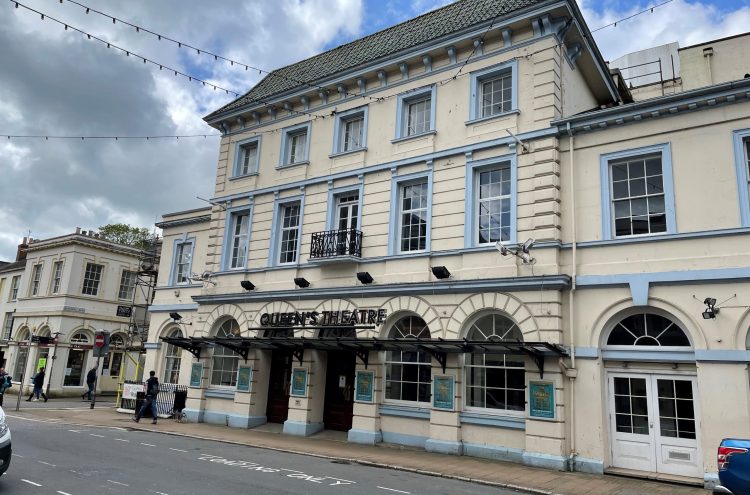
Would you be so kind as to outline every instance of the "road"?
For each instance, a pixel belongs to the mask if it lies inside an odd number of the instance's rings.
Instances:
[[[465,482],[352,464],[342,464],[327,459],[176,436],[118,428],[85,426],[18,417],[7,411],[13,438],[13,457],[10,468],[0,480],[0,495],[46,495],[153,494],[158,495],[229,494],[289,494],[396,495],[400,494],[461,495],[511,495],[517,492]]]

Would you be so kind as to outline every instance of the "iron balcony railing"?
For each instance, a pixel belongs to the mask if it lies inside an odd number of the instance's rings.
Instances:
[[[355,229],[341,229],[312,233],[310,259],[326,259],[349,256],[354,257],[361,257],[362,232]]]

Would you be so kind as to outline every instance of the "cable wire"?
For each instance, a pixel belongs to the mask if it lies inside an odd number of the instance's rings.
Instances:
[[[652,14],[654,9],[670,3],[675,0],[666,0],[666,1],[648,8],[613,22],[590,31],[592,33],[599,31],[608,27],[615,26],[619,23],[630,19],[650,11]]]

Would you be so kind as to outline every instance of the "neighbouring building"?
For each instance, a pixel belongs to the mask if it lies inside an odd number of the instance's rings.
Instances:
[[[24,239],[16,261],[0,268],[0,306],[4,319],[1,345],[6,369],[16,382],[24,381],[24,388],[31,388],[30,378],[41,367],[46,367],[47,381],[45,388],[51,397],[80,396],[86,389],[86,373],[97,361],[93,349],[95,331],[110,332],[109,354],[101,358],[97,391],[114,395],[118,390],[118,384],[123,378],[136,379],[143,360],[142,336],[147,332],[148,318],[147,307],[155,280],[157,259],[154,253],[104,240],[98,233],[77,229],[75,233],[48,239]]]
[[[345,431],[351,443],[389,442],[437,451],[596,473],[620,470],[713,484],[717,471],[715,448],[724,436],[749,437],[750,381],[748,377],[750,313],[750,197],[749,192],[750,80],[737,75],[750,68],[748,37],[719,40],[679,52],[681,76],[672,75],[668,93],[629,86],[626,63],[607,67],[575,2],[463,0],[275,71],[243,96],[205,117],[222,134],[214,194],[209,208],[165,215],[160,225],[166,238],[151,318],[146,365],[168,381],[188,385],[187,418],[245,428],[276,422],[289,435],[311,435],[325,428]],[[691,57],[712,45],[716,59],[708,79]],[[734,54],[731,71],[726,67],[724,49]]]

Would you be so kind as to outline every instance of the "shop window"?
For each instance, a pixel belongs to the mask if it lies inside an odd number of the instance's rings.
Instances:
[[[611,331],[607,340],[607,346],[636,346],[665,347],[691,347],[690,341],[684,331],[673,321],[660,315],[647,313],[631,315],[618,322]]]
[[[426,351],[387,351],[385,364],[386,370],[385,396],[386,400],[429,403],[431,396],[431,357]],[[431,335],[428,327],[423,319],[415,316],[407,316],[397,321],[391,328],[388,335],[389,338],[417,339],[430,339]]]
[[[467,386],[466,399],[466,407],[471,407],[510,411],[525,411],[525,357],[521,355],[474,352],[466,355],[465,369]],[[518,342],[524,341],[519,327],[512,320],[502,314],[494,313],[481,316],[470,324],[467,334],[467,339],[473,341]]]
[[[68,352],[68,356],[63,384],[63,386],[81,386],[84,375],[84,367],[86,362],[87,350],[70,348]],[[70,341],[73,344],[89,344],[89,340],[86,334],[80,332],[73,335]]]
[[[110,357],[108,365],[109,372],[109,376],[114,377],[119,377],[121,370],[124,355],[123,351],[125,348],[125,341],[122,334],[113,334],[110,338]]]
[[[163,383],[168,383],[177,384],[178,382],[182,357],[182,349],[172,344],[167,344],[165,354],[165,364],[163,378]],[[179,328],[174,328],[167,336],[171,338],[181,338],[184,336]]]
[[[213,352],[212,363],[211,386],[221,386],[232,387],[236,386],[236,378],[239,360],[239,355],[235,352],[217,344]],[[214,336],[218,338],[235,337],[240,337],[240,329],[237,323],[234,319],[228,319],[221,324]]]
[[[15,380],[20,382],[23,378],[25,366],[27,365],[29,346],[21,347],[20,345],[17,349],[15,367],[12,376]],[[18,342],[30,339],[28,331],[24,330],[24,331],[19,332]]]

